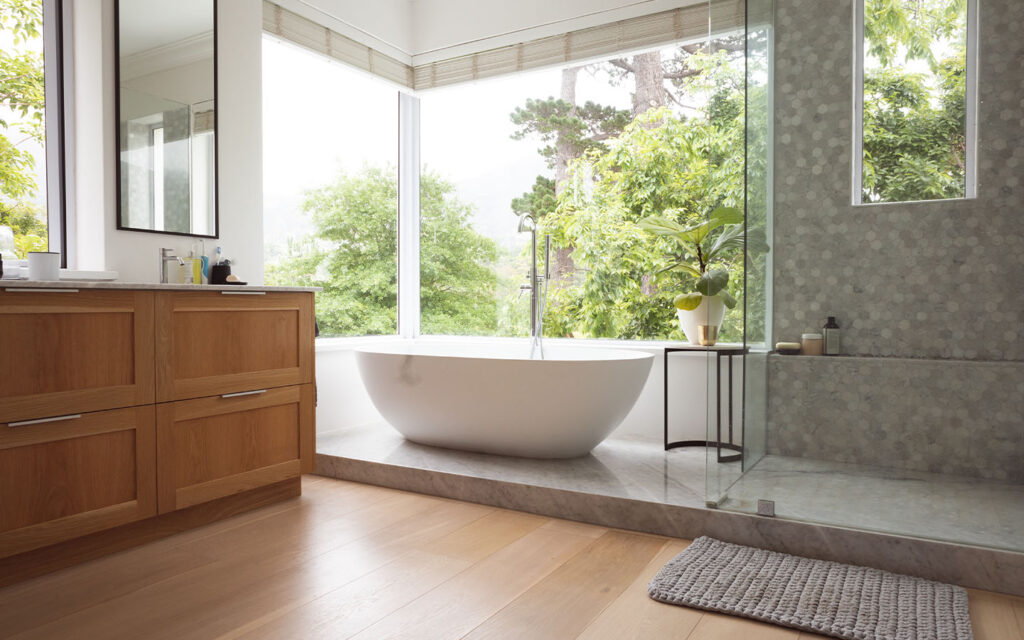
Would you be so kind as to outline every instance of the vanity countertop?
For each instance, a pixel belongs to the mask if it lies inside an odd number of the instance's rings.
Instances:
[[[193,291],[225,291],[242,293],[273,292],[313,292],[320,291],[320,287],[290,287],[268,286],[232,285],[204,285],[147,283],[116,281],[80,281],[72,280],[50,281],[36,281],[20,279],[2,279],[0,283],[0,288],[5,289],[98,289],[143,290]]]

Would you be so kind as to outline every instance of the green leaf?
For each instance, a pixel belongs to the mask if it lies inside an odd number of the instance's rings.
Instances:
[[[720,207],[712,211],[709,217],[709,222],[718,222],[715,227],[728,224],[741,224],[744,220],[744,216],[742,211],[735,207]]]
[[[724,228],[722,233],[716,238],[710,249],[705,252],[705,261],[708,262],[712,261],[722,253],[731,250],[741,250],[744,244],[743,233],[743,225],[739,224],[730,224]]]
[[[732,309],[736,307],[737,301],[735,297],[727,290],[723,289],[723,290],[719,292],[718,297],[720,297],[727,308]]]
[[[670,219],[658,216],[652,216],[639,221],[638,225],[643,229],[659,235],[675,236],[687,230],[683,226]]]
[[[678,309],[683,310],[694,310],[699,306],[703,298],[703,295],[699,293],[691,293],[678,294],[673,301],[674,306]]]
[[[715,269],[701,275],[696,284],[696,291],[707,296],[714,296],[724,289],[728,283],[729,277],[728,271],[724,269]]]

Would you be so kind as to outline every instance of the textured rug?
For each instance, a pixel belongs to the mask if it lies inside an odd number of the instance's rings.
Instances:
[[[874,569],[806,558],[723,542],[712,538],[700,537],[660,570],[648,587],[649,596],[659,601],[736,615],[849,640],[972,640],[967,593],[960,587]]]

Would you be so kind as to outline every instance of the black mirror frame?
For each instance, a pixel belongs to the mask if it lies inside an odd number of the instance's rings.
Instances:
[[[219,239],[220,223],[220,192],[219,188],[220,176],[219,159],[220,139],[219,126],[220,116],[218,66],[218,17],[217,10],[218,0],[211,0],[213,12],[213,68],[215,113],[214,118],[214,163],[215,167],[214,186],[214,235],[209,235],[155,230],[123,226],[122,218],[121,125],[120,93],[121,89],[120,66],[120,0],[114,0],[114,98],[116,126],[115,140],[116,194],[117,203],[116,230],[179,236]]]

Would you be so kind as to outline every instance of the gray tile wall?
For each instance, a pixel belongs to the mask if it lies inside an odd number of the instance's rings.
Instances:
[[[836,315],[843,327],[843,354],[883,358],[772,358],[769,367],[769,451],[781,454],[1024,481],[1024,106],[1024,1],[988,0],[981,2],[978,155],[978,197],[972,200],[852,206],[852,0],[777,0],[774,157],[774,340],[798,340],[800,333],[820,327],[826,315]]]
[[[1024,50],[1024,3],[1019,0],[986,0],[981,3],[978,195],[976,200],[851,206],[852,108],[852,0],[777,0],[774,159],[774,316],[775,340],[799,339],[800,333],[821,326],[826,315],[836,315],[844,329],[844,353],[860,355],[1024,361]]]
[[[1024,480],[1024,363],[865,358],[772,356],[768,357],[771,427],[768,433],[768,450],[776,454],[1021,482]]]

